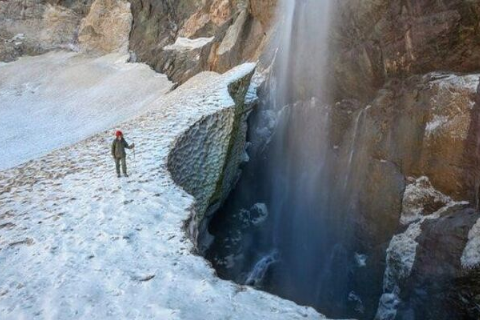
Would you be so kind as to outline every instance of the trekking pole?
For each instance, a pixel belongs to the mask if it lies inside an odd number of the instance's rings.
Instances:
[[[135,146],[136,148],[135,142],[133,142],[134,146],[133,150],[134,160],[134,168],[136,172],[136,155]]]

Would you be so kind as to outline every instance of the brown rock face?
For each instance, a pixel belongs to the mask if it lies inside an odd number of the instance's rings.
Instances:
[[[127,52],[129,35],[132,21],[132,15],[130,9],[130,4],[125,0],[95,0],[92,5],[88,14],[82,21],[80,26],[78,40],[80,47],[88,52],[93,52],[103,54],[118,51]]]
[[[130,0],[134,19],[132,32],[130,38],[130,50],[134,51],[139,60],[150,64],[155,70],[165,73],[175,82],[182,83],[192,76],[202,71],[209,70],[223,72],[242,62],[258,59],[267,41],[271,23],[275,9],[276,1],[254,1],[250,2],[240,0],[176,1]],[[186,53],[186,50],[171,50],[173,44],[183,38],[194,40],[200,38],[214,38],[211,42],[201,48],[196,48]]]
[[[338,103],[334,106],[330,132],[331,152],[338,154],[331,167],[336,177],[348,177],[348,189],[344,190],[352,204],[353,242],[351,252],[365,253],[368,257],[366,269],[354,269],[353,291],[360,296],[367,311],[361,318],[368,319],[374,317],[369,312],[376,309],[381,292],[385,265],[385,252],[393,235],[403,228],[401,218],[407,223],[412,222],[401,215],[403,209],[415,210],[415,204],[402,201],[408,177],[428,177],[422,187],[430,186],[456,200],[467,200],[473,205],[477,200],[478,180],[480,176],[477,151],[479,118],[478,87],[480,80],[478,75],[462,75],[431,73],[424,76],[414,76],[404,80],[391,80],[378,92],[370,104],[365,105],[357,101],[347,100]],[[418,218],[430,214],[450,200],[435,190],[417,199],[419,207]],[[450,228],[437,231],[450,235]],[[413,213],[409,212],[410,218],[415,219]]]
[[[276,0],[250,0],[250,5],[249,9],[253,17],[259,21],[265,29],[271,26],[273,21],[274,16],[278,1]]]
[[[366,1],[358,0],[342,0],[339,4],[337,29],[333,39],[337,51],[334,70],[340,91],[344,94],[365,99],[373,96],[386,80],[391,77],[402,77],[414,74],[422,74],[437,70],[447,70],[461,72],[467,72],[480,68],[480,40],[478,36],[480,29],[480,0],[468,1],[459,0],[445,1],[417,0],[397,1],[375,0]]]
[[[40,54],[55,48],[64,48],[74,44],[76,39],[76,32],[79,24],[84,12],[88,10],[91,1],[82,2],[82,6],[75,2],[69,3],[62,1],[35,1],[31,0],[25,1],[14,0],[10,1],[0,1],[0,61],[11,61],[24,54],[29,55]]]

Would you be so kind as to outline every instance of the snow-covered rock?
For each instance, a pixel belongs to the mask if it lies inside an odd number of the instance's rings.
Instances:
[[[480,266],[480,218],[474,226],[473,226],[468,235],[468,241],[461,258],[462,266],[465,268],[474,268]]]
[[[204,38],[189,39],[189,38],[178,37],[175,42],[174,44],[164,47],[164,50],[183,51],[190,51],[192,50],[201,48],[210,43],[213,41],[214,37]]]
[[[480,74],[461,75],[432,73],[425,76],[426,79],[430,78],[429,86],[432,91],[437,93],[431,99],[431,103],[432,107],[426,127],[426,141],[434,139],[432,136],[438,136],[445,135],[458,140],[466,140],[470,127],[470,113],[475,104],[475,98],[480,82]]]
[[[182,136],[194,127],[207,131],[211,129],[197,124],[212,123],[212,119],[231,112],[235,102],[229,94],[228,86],[252,70],[252,66],[247,65],[221,76],[214,73],[202,73],[162,99],[151,102],[148,112],[118,126],[125,134],[127,141],[137,144],[136,157],[128,156],[131,178],[119,179],[114,175],[114,165],[108,153],[114,130],[106,131],[74,145],[53,152],[43,157],[8,170],[0,171],[0,258],[2,274],[0,278],[0,318],[7,319],[178,319],[319,319],[324,318],[310,308],[303,307],[269,294],[218,279],[213,269],[202,257],[192,254],[193,246],[184,233],[183,224],[195,210],[195,199],[174,183],[166,165],[169,155]],[[212,146],[206,138],[204,147],[223,151],[221,146]],[[65,94],[64,102],[77,98]],[[203,172],[216,175],[211,169]]]
[[[408,184],[405,190],[402,202],[402,209],[400,222],[405,225],[418,220],[422,218],[422,215],[427,215],[432,213],[442,207],[447,203],[451,201],[451,198],[436,190],[431,184],[428,178],[424,176],[413,181],[412,183]]]
[[[410,223],[404,232],[393,236],[388,247],[386,257],[386,266],[383,287],[384,292],[380,299],[376,317],[375,320],[391,320],[395,319],[397,308],[401,301],[399,297],[401,285],[407,280],[411,273],[416,257],[418,244],[417,239],[422,233],[422,224],[427,220],[434,220],[440,218],[442,214],[453,207],[466,205],[469,202],[457,202],[446,196],[433,188],[429,181],[428,177],[421,177],[409,185],[406,189],[404,194],[401,221],[404,225]],[[428,212],[428,210],[434,210],[434,212]]]

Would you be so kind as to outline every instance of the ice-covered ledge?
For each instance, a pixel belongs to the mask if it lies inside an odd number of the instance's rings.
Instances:
[[[228,94],[228,86],[251,73],[253,65],[244,65],[222,76],[214,73],[201,73],[169,95],[154,102],[149,112],[121,125],[128,139],[138,146],[135,163],[130,155],[131,178],[118,180],[115,176],[109,153],[112,130],[94,136],[73,146],[56,151],[44,157],[6,171],[0,171],[0,260],[2,267],[0,282],[0,318],[57,319],[246,319],[318,319],[322,317],[312,309],[303,307],[266,293],[218,279],[213,270],[203,258],[192,254],[193,244],[187,239],[183,229],[184,223],[197,207],[194,198],[174,183],[168,169],[168,159],[172,150],[181,150],[182,140],[186,133],[192,137],[206,137],[195,146],[210,146],[209,160],[219,153],[221,166],[204,167],[207,174],[220,168],[224,170],[230,147],[213,146],[210,138],[226,141],[220,131],[234,127],[235,100]],[[216,187],[205,208],[215,199]],[[217,130],[207,124],[220,124]]]

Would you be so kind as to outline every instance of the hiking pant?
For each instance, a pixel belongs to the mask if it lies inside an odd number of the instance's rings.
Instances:
[[[120,163],[121,161],[121,165],[124,176],[125,175],[127,174],[126,157],[121,157],[123,158],[115,158],[115,162],[117,175],[120,175]]]

